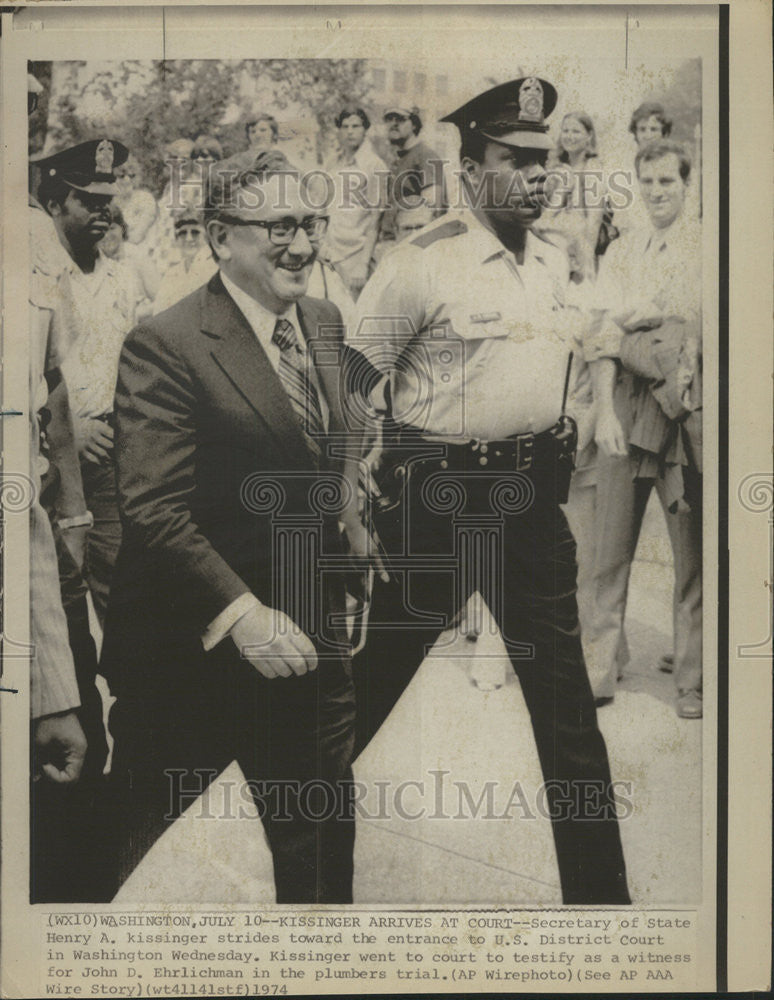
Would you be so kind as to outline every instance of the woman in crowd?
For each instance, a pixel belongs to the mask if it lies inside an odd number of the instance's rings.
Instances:
[[[575,346],[568,408],[578,423],[578,447],[574,471],[565,512],[577,544],[577,596],[582,637],[586,634],[594,614],[593,572],[594,566],[594,545],[597,529],[596,510],[597,449],[594,440],[595,411],[589,369],[582,361],[582,335],[592,298],[599,254],[605,251],[610,217],[606,217],[606,188],[604,172],[598,156],[596,133],[592,119],[583,112],[571,112],[563,118],[556,150],[549,159],[548,171],[557,186],[549,192],[549,208],[540,219],[540,230],[546,238],[564,249],[568,257],[571,279],[566,298],[567,318],[574,330]],[[584,642],[584,653],[589,671],[593,675],[593,652]]]
[[[277,145],[279,134],[279,127],[277,121],[272,115],[265,112],[258,112],[245,123],[245,131],[249,150],[256,154]]]
[[[548,170],[554,186],[549,196],[549,207],[540,219],[540,229],[552,242],[561,243],[584,280],[593,280],[596,270],[596,256],[600,248],[600,235],[605,219],[607,199],[604,171],[598,157],[596,133],[592,119],[583,112],[572,112],[563,117],[556,149],[548,162]]]
[[[141,171],[138,161],[131,155],[124,164],[116,168],[115,173],[118,192],[114,199],[121,212],[127,228],[127,239],[134,245],[141,248],[150,257],[154,241],[154,227],[158,214],[156,202],[151,192],[141,187]]]
[[[197,212],[201,211],[201,204],[195,204],[201,188],[190,183],[194,165],[192,157],[195,142],[186,138],[179,138],[169,143],[164,152],[164,163],[166,182],[158,202],[157,251],[159,272],[163,275],[175,255],[174,217],[182,211],[187,210]]]
[[[174,233],[175,247],[161,281],[159,291],[154,304],[154,315],[166,309],[208,281],[216,271],[217,267],[207,242],[202,219],[199,214],[189,209],[184,209],[174,218]]]

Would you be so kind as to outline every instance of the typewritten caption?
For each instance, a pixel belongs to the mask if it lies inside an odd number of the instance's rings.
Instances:
[[[361,912],[349,914],[326,912],[284,914],[275,912],[199,913],[142,913],[86,912],[47,912],[43,932],[43,995],[95,997],[236,996],[288,995],[309,993],[386,992],[394,984],[441,992],[461,987],[472,992],[499,992],[524,984],[536,989],[621,991],[630,987],[652,989],[662,982],[667,990],[689,988],[695,978],[695,914],[690,911],[497,911],[410,913]]]

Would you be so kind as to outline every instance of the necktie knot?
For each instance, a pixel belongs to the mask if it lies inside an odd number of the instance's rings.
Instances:
[[[276,323],[272,338],[272,343],[278,347],[283,352],[292,347],[298,347],[297,336],[294,326],[287,319],[279,318]]]

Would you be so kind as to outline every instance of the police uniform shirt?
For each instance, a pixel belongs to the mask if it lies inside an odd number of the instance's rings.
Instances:
[[[73,414],[83,417],[98,417],[112,412],[119,357],[123,341],[136,322],[136,306],[142,295],[134,273],[120,261],[111,259],[99,254],[92,274],[85,273],[72,261],[59,277],[57,306],[54,318],[55,325],[62,330],[62,340],[72,344],[61,367],[67,385]]]
[[[447,441],[501,439],[517,433],[544,431],[556,423],[562,408],[562,396],[571,345],[563,308],[569,275],[567,259],[561,251],[528,232],[522,264],[469,209],[439,218],[386,256],[359,298],[355,326],[347,339],[381,372],[390,374],[393,416],[400,423],[420,428],[428,436]]]

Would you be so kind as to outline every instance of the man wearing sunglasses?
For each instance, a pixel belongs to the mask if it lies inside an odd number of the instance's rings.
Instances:
[[[245,778],[239,808],[258,809],[273,856],[277,902],[351,902],[354,829],[349,765],[353,740],[354,699],[346,636],[330,617],[344,608],[342,574],[318,572],[314,554],[340,556],[335,470],[327,455],[328,437],[342,427],[336,358],[342,339],[340,313],[328,302],[306,297],[307,283],[327,221],[310,210],[300,179],[280,152],[242,153],[211,170],[203,218],[218,272],[206,285],[127,336],[116,393],[116,447],[120,504],[126,528],[104,640],[103,663],[117,701],[111,714],[121,833],[121,878],[125,877],[166,827],[235,759]]]

